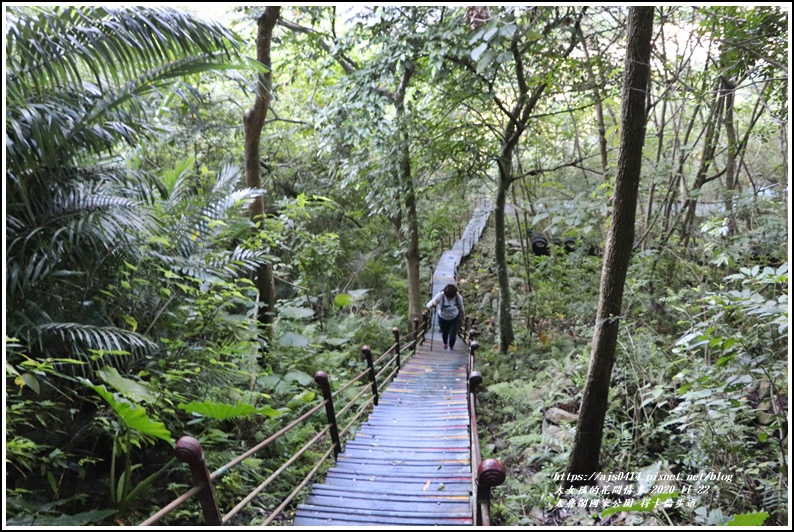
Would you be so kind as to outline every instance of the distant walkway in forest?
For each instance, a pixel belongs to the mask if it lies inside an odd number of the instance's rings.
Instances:
[[[438,294],[447,284],[456,282],[457,269],[463,258],[469,256],[474,245],[478,242],[493,207],[492,201],[484,199],[475,202],[474,212],[460,239],[455,242],[450,249],[442,253],[441,257],[432,277],[431,295]]]

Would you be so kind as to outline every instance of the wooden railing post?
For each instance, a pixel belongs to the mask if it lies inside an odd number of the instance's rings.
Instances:
[[[374,399],[374,405],[377,406],[379,397],[378,394],[378,389],[376,379],[376,375],[373,362],[371,350],[369,346],[365,345],[362,348],[362,352],[367,362],[369,369],[370,377]]]
[[[400,355],[400,336],[398,327],[393,327],[392,331],[395,338],[396,346],[396,366],[399,371],[401,366]]]
[[[477,526],[490,526],[490,511],[491,489],[502,484],[506,478],[506,468],[498,459],[490,458],[480,463],[477,472]]]
[[[341,442],[338,431],[338,427],[333,402],[333,398],[328,375],[322,371],[317,371],[315,375],[315,381],[320,387],[323,397],[326,402],[325,408],[330,430],[331,438],[334,445],[334,455],[335,461],[342,452]]]
[[[469,393],[470,393],[476,396],[477,390],[479,386],[482,382],[482,375],[477,371],[472,371],[469,380]]]
[[[419,330],[419,318],[415,317],[413,318],[414,326],[414,335],[413,350],[413,354],[415,354],[419,341],[419,336],[418,338]]]
[[[476,351],[478,349],[479,345],[477,341],[472,340],[470,343],[470,354],[469,361],[468,374],[471,375],[474,370],[474,366]]]
[[[427,331],[429,330],[429,314],[427,310],[425,310],[422,315],[423,325],[424,330]],[[422,342],[420,343],[424,344],[425,339],[424,335],[422,338]]]
[[[213,487],[200,442],[195,438],[188,436],[184,436],[177,441],[175,448],[175,455],[178,460],[188,464],[191,471],[194,486],[203,486],[203,488],[197,495],[201,505],[206,526],[221,526],[222,522]]]

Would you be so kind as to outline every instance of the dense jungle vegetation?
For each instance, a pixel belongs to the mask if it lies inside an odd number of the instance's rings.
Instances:
[[[613,212],[627,25],[627,7],[333,7],[229,8],[224,24],[173,7],[5,7],[6,64],[5,525],[136,525],[191,486],[189,470],[173,458],[174,442],[184,434],[200,439],[211,471],[279,430],[320,399],[312,376],[321,369],[339,384],[362,370],[361,345],[380,352],[392,343],[392,327],[407,331],[429,297],[429,280],[439,257],[466,224],[476,200],[493,199],[494,211],[482,240],[458,273],[466,308],[479,322],[483,380],[478,420],[483,453],[505,462],[508,481],[493,494],[495,525],[716,525],[738,515],[769,525],[789,525],[788,277],[789,164],[788,7],[655,7],[639,197],[600,451],[600,468],[605,474],[640,471],[688,477],[692,491],[659,506],[612,514],[567,505],[560,479],[569,460],[591,355],[607,233]],[[309,426],[237,467],[218,482],[218,504],[229,509],[305,442]],[[252,502],[234,525],[258,525],[311,466],[300,463]],[[199,505],[193,500],[165,519],[164,525],[200,522]],[[533,254],[532,237],[547,238],[549,254]],[[634,493],[651,494],[653,485],[638,483]],[[278,522],[290,524],[289,508]]]

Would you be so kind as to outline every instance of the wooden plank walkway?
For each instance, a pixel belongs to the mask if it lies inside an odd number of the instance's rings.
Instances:
[[[450,250],[445,251],[441,257],[432,278],[431,297],[438,293],[449,283],[455,283],[457,268],[463,259],[469,255],[473,247],[478,241],[485,227],[489,215],[492,209],[492,201],[484,200],[474,208],[474,212],[460,239],[455,242]]]
[[[472,485],[466,367],[467,354],[461,345],[457,352],[443,352],[438,345],[432,352],[425,343],[403,367],[399,374],[386,390],[366,423],[362,424],[354,440],[348,441],[335,466],[329,470],[325,485],[315,484],[306,503],[298,506],[294,521],[294,526],[433,525],[468,526],[472,524]]]
[[[445,352],[437,342],[434,351],[426,341],[407,362],[384,392],[369,418],[359,429],[354,439],[347,442],[334,467],[329,470],[325,484],[314,484],[306,502],[297,506],[293,526],[469,526],[473,524],[473,494],[470,441],[470,416],[467,397],[467,371],[468,355],[465,345],[459,344],[454,352]],[[471,220],[458,241],[441,258],[432,278],[432,295],[439,293],[446,284],[455,282],[457,268],[463,258],[468,256],[481,235],[492,207],[490,201],[483,201],[475,210]]]

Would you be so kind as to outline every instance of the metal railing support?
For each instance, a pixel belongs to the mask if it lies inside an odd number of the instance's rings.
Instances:
[[[187,464],[191,471],[194,486],[203,488],[197,495],[201,505],[206,526],[222,526],[222,521],[209,472],[203,454],[202,446],[198,440],[189,436],[184,436],[177,441],[175,448],[175,455],[177,459]]]
[[[377,406],[379,397],[377,384],[376,379],[376,375],[373,362],[371,350],[370,346],[364,345],[362,348],[362,352],[367,362],[369,369],[370,377],[374,399],[374,405]]]
[[[477,391],[479,386],[483,381],[481,373],[475,370],[471,372],[471,376],[469,378],[469,393],[470,393],[476,396]]]
[[[480,463],[477,472],[477,526],[490,526],[490,511],[491,489],[502,484],[506,478],[506,468],[498,459],[490,458]]]
[[[323,397],[326,402],[325,406],[327,419],[330,426],[330,433],[332,441],[334,445],[334,458],[337,459],[338,455],[342,453],[341,441],[339,435],[332,394],[328,375],[322,371],[317,371],[315,375],[315,381],[320,387]]]
[[[399,370],[401,368],[400,351],[400,335],[398,327],[393,327],[392,331],[395,339],[396,361],[396,366]]]
[[[473,375],[474,367],[476,352],[479,346],[478,342],[472,340],[470,343],[470,354],[468,366],[468,375]]]

